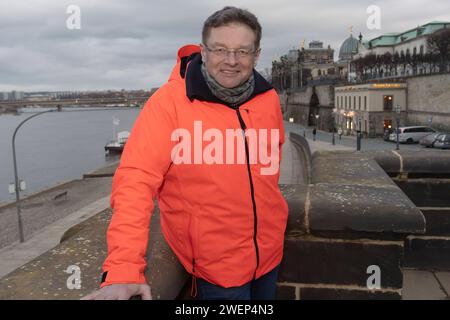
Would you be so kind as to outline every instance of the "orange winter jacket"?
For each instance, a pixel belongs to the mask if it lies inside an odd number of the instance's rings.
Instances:
[[[188,45],[178,51],[178,61],[172,72],[168,82],[151,96],[138,117],[129,137],[113,179],[111,202],[113,214],[107,233],[108,255],[103,266],[102,286],[118,283],[145,283],[144,273],[150,221],[153,208],[153,199],[157,196],[161,217],[161,228],[166,240],[186,270],[194,276],[223,287],[240,286],[269,272],[281,262],[288,207],[278,187],[281,146],[284,141],[283,123],[279,99],[274,89],[254,70],[255,90],[251,97],[238,107],[233,108],[212,95],[201,73],[201,57],[198,46]]]

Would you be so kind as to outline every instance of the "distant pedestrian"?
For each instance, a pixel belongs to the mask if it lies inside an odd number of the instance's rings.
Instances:
[[[317,131],[315,127],[312,132],[313,134],[313,141],[317,140],[316,139],[316,135]]]
[[[339,140],[341,140],[341,139],[343,132],[341,128],[338,129]]]

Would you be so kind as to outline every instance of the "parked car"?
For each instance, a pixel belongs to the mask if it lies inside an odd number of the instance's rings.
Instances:
[[[444,133],[439,132],[437,133],[430,134],[420,139],[419,142],[422,146],[429,147],[434,147],[434,144]]]
[[[394,131],[394,129],[392,128],[387,128],[384,130],[383,139],[385,141],[390,141],[390,136]]]
[[[410,126],[408,127],[402,127],[398,128],[399,132],[399,142],[406,143],[412,143],[419,142],[420,139],[432,133],[436,133],[437,132],[433,129],[429,127],[423,126]],[[394,131],[390,136],[390,140],[392,141],[396,141],[396,134],[395,129]]]
[[[440,136],[438,140],[436,140],[434,144],[434,148],[446,149],[450,149],[450,133],[446,133],[441,136]]]

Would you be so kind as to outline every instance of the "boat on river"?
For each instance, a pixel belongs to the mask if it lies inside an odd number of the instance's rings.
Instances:
[[[120,154],[122,153],[127,140],[129,136],[129,131],[122,131],[117,133],[117,135],[116,139],[107,143],[104,148],[106,154]]]

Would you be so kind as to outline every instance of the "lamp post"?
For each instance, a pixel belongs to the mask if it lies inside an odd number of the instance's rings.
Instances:
[[[357,139],[357,151],[360,151],[361,149],[361,119],[359,115],[358,117],[358,122]]]
[[[332,145],[335,145],[335,120],[337,112],[337,108],[333,108],[332,113]]]
[[[344,131],[343,131],[345,127],[346,123],[346,112],[343,110],[340,111],[339,122],[339,133],[338,131],[339,136],[339,140],[341,140],[342,135]]]
[[[20,187],[24,185],[23,181],[19,182],[17,164],[16,158],[15,143],[15,138],[17,133],[19,129],[23,124],[29,120],[42,114],[57,111],[61,111],[61,106],[58,106],[56,110],[55,109],[39,112],[27,118],[20,123],[16,128],[13,134],[12,141],[12,145],[13,159],[14,169],[15,183],[14,187],[16,198],[16,204],[18,223],[19,234],[20,242],[24,242],[23,226],[21,214],[20,195],[20,191],[22,191],[25,189]]]
[[[397,104],[394,108],[394,109],[396,116],[396,150],[399,150],[399,136],[400,118],[401,109],[400,105]]]
[[[315,119],[316,119],[315,123],[315,127],[313,131],[313,141],[317,140],[316,139],[317,130],[319,117],[320,117],[319,114],[315,114]]]

